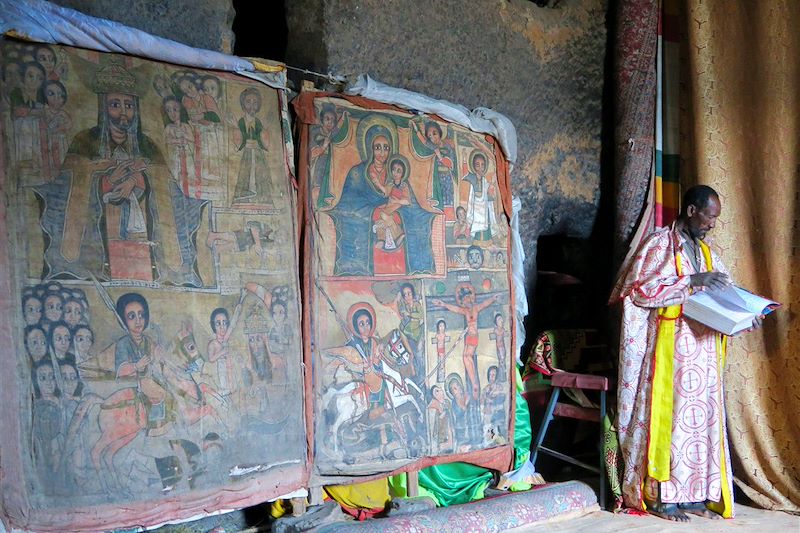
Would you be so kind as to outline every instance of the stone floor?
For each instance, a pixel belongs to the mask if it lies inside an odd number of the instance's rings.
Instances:
[[[672,523],[654,516],[636,516],[610,513],[598,510],[581,516],[565,515],[543,522],[509,530],[514,533],[574,533],[591,531],[591,533],[616,533],[621,531],[639,533],[677,532],[684,533],[800,533],[800,516],[776,511],[769,511],[736,504],[736,518],[732,520],[711,520],[694,516],[689,523]]]

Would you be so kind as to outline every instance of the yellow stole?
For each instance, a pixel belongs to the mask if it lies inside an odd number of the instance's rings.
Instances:
[[[654,359],[652,386],[649,441],[647,451],[647,475],[659,482],[667,482],[670,478],[670,458],[673,408],[673,366],[675,351],[675,322],[682,314],[682,305],[673,305],[658,309],[658,328]],[[723,437],[721,441],[721,455],[720,459],[722,502],[709,504],[709,508],[727,518],[732,517],[732,495],[729,490]],[[727,337],[718,333],[716,340],[716,349],[718,357],[718,374],[721,378],[726,356]],[[710,250],[703,241],[699,241],[707,270],[712,272],[713,268]],[[683,276],[681,255],[675,242],[675,263],[678,276]],[[723,421],[720,415],[719,420],[721,435],[724,430]],[[719,406],[723,402],[720,389]]]

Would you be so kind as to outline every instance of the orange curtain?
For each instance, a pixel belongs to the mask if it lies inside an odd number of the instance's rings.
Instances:
[[[684,41],[681,144],[683,185],[688,186],[686,177],[715,188],[722,195],[723,211],[713,235],[716,248],[740,285],[784,303],[783,308],[766,319],[763,329],[732,340],[725,377],[728,429],[732,446],[736,483],[755,503],[770,509],[800,512],[800,424],[796,423],[800,405],[800,199],[800,31],[800,3],[795,0],[682,0]]]

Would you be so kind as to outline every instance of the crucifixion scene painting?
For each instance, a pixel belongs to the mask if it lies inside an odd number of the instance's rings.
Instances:
[[[308,127],[306,152],[313,264],[312,308],[315,380],[315,460],[322,473],[382,469],[421,457],[460,454],[508,443],[510,312],[508,249],[509,227],[497,178],[498,150],[485,136],[433,117],[388,110],[366,109],[333,97],[314,98],[315,120]]]
[[[284,131],[288,131],[287,104],[276,88],[234,75],[52,45],[4,41],[2,50],[5,73],[1,95],[8,197],[14,208],[10,220],[18,354],[24,453],[33,502],[39,506],[87,505],[168,497],[260,479],[298,479],[306,461],[302,382],[297,247],[292,221],[294,198],[287,169]]]

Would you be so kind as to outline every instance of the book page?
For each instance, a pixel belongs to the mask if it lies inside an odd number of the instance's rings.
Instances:
[[[735,286],[735,293],[737,294],[741,301],[745,303],[746,308],[756,314],[768,314],[780,305],[776,302],[767,299]]]
[[[691,301],[710,310],[712,312],[727,316],[737,321],[741,318],[752,315],[743,305],[739,305],[727,298],[721,296],[727,291],[703,291],[695,293],[691,297]]]

